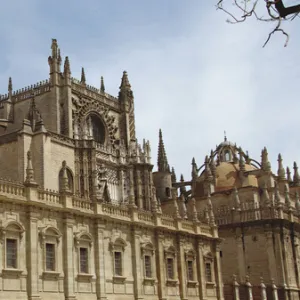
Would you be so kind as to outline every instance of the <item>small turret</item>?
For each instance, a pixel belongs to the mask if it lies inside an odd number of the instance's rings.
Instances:
[[[171,198],[172,180],[172,176],[168,162],[166,153],[163,140],[161,128],[159,131],[158,159],[157,160],[158,171],[153,173],[153,180],[157,193],[157,197],[162,201],[166,200]]]

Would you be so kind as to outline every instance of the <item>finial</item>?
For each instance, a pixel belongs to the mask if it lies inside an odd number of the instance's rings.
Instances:
[[[105,92],[105,88],[103,76],[101,76],[101,81],[100,90],[103,94]]]
[[[12,79],[13,78],[9,77],[8,87],[8,91],[11,92],[12,92],[13,88],[12,83]]]
[[[58,46],[57,41],[56,39],[52,39],[51,50],[52,48],[52,57],[53,59],[57,59],[58,55]]]
[[[37,184],[34,179],[34,173],[32,163],[32,158],[31,151],[28,151],[27,154],[27,162],[26,175],[25,184],[28,185],[32,185],[36,186]]]
[[[287,178],[288,182],[291,182],[292,181],[291,176],[290,168],[288,166],[286,169]]]
[[[86,84],[86,80],[84,68],[82,66],[81,75],[81,83],[85,85]]]
[[[172,168],[171,175],[171,179],[172,183],[176,183],[177,180],[175,170],[173,166]]]
[[[180,179],[181,182],[184,182],[184,178],[183,174],[181,174]]]
[[[197,165],[195,161],[195,159],[193,156],[192,163],[192,178],[195,178],[193,179],[197,178],[198,174],[197,167]]]
[[[64,73],[66,74],[70,74],[71,72],[70,68],[70,64],[68,56],[65,57],[64,68]]]
[[[123,71],[123,75],[121,81],[120,89],[126,89],[130,90],[131,88],[131,86],[128,79],[128,75],[126,71]]]
[[[60,65],[62,61],[60,49],[59,47],[57,50],[58,62],[59,66]]]
[[[159,137],[158,154],[158,161],[157,159],[158,171],[161,172],[169,172],[170,170],[169,166],[165,149],[163,140],[162,133],[161,129],[159,129]]]
[[[285,176],[285,170],[283,166],[282,159],[282,157],[280,153],[278,155],[278,169],[277,173],[279,181],[280,180],[284,180],[286,179]]]
[[[196,201],[195,198],[192,198],[191,202],[192,201],[193,217],[193,221],[195,222],[199,222],[197,209],[196,205]]]
[[[294,186],[300,186],[300,179],[298,171],[297,163],[295,161],[294,164],[294,173],[293,180]]]
[[[224,142],[228,141],[227,140],[226,131],[224,129]]]

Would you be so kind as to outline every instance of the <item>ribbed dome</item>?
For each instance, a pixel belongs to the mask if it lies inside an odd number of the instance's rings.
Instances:
[[[216,181],[215,190],[216,192],[230,190],[236,186],[237,188],[242,187],[243,183],[241,181],[239,174],[239,165],[232,162],[222,162],[216,166]],[[196,194],[200,196],[203,192],[203,185],[205,178],[204,172],[197,178],[196,190]],[[247,175],[247,186],[258,186],[257,180],[254,175]],[[251,171],[256,169],[253,165],[245,164],[245,171]]]

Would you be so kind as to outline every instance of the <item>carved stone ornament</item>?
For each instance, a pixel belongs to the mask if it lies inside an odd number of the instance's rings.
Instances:
[[[110,115],[109,114],[109,108],[100,103],[99,101],[87,98],[84,99],[82,98],[77,99],[73,97],[72,100],[74,111],[74,113],[73,120],[77,120],[78,124],[78,125],[82,125],[88,115],[89,114],[93,112],[97,113],[101,117],[105,124],[110,140],[111,145],[114,145],[116,140],[116,136],[115,136],[118,129],[118,127],[114,124],[115,122],[115,117]]]

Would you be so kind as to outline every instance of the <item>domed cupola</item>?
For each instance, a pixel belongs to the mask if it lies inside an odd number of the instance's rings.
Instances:
[[[227,140],[225,135],[224,141],[218,145],[214,151],[211,151],[210,156],[206,156],[205,163],[197,170],[200,175],[197,179],[194,185],[195,188],[194,193],[198,196],[203,196],[206,194],[208,181],[213,181],[215,192],[219,192],[233,189],[234,187],[251,186],[258,186],[257,180],[255,175],[251,175],[251,171],[253,171],[260,168],[260,164],[250,158],[247,152],[246,153],[239,147],[235,144]],[[207,173],[208,167],[213,175],[211,180],[207,177]]]

